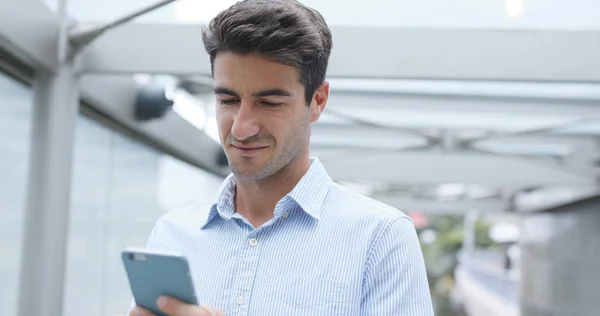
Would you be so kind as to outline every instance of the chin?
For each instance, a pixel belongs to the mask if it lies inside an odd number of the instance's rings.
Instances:
[[[249,181],[258,181],[267,178],[275,173],[272,167],[268,165],[263,165],[259,167],[252,166],[255,164],[245,162],[247,163],[242,163],[236,164],[231,166],[232,172],[236,177],[242,180]]]
[[[247,172],[233,171],[233,173],[237,179],[243,180],[246,181],[259,181],[264,179],[267,177],[264,173],[260,172]]]

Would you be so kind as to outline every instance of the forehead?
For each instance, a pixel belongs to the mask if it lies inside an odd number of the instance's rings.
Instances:
[[[294,90],[303,88],[299,80],[299,75],[296,68],[271,61],[257,54],[240,54],[228,52],[219,52],[215,58],[214,63],[214,80],[215,86],[221,86],[237,90],[241,93],[248,92],[253,92],[265,89],[281,88]]]

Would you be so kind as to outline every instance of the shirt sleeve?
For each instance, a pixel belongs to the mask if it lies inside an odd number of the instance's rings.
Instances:
[[[423,256],[413,222],[406,216],[393,221],[376,236],[370,250],[366,265],[362,289],[361,316],[380,315],[419,316],[434,316],[433,309]]]

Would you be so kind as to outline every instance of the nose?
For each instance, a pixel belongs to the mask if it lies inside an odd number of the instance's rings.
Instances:
[[[241,141],[242,141],[258,134],[260,130],[260,127],[258,123],[251,103],[242,101],[239,108],[236,116],[235,116],[231,131],[232,136]]]

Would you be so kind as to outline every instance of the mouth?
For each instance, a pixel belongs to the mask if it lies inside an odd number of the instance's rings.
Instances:
[[[240,146],[232,145],[232,147],[238,152],[247,155],[253,154],[257,153],[262,150],[268,148],[268,146]]]

